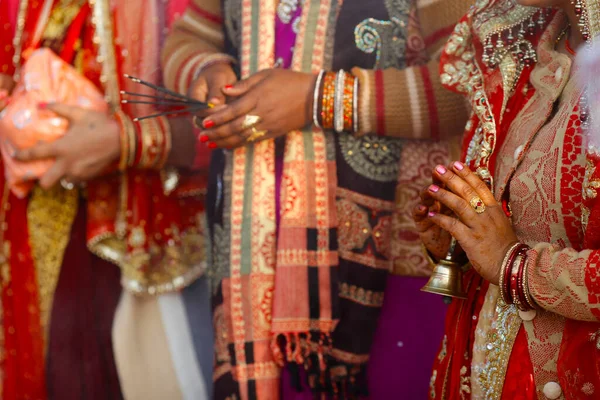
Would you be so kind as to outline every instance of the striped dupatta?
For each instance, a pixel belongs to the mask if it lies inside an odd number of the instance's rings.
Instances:
[[[314,373],[311,386],[317,387],[328,379],[325,362],[329,339],[339,317],[337,295],[337,252],[335,200],[336,173],[331,135],[318,130],[290,132],[286,137],[280,200],[275,198],[275,141],[269,140],[237,149],[227,166],[232,176],[230,212],[225,218],[229,218],[230,234],[230,284],[223,286],[223,298],[229,298],[232,326],[232,338],[235,356],[233,371],[243,399],[262,398],[276,399],[279,395],[279,369],[286,361],[304,365]],[[274,65],[275,22],[276,0],[242,0],[241,75],[246,77]],[[325,43],[323,34],[337,9],[337,2],[326,3],[319,0],[305,1],[292,66],[294,70],[316,73],[324,66]],[[277,228],[276,200],[281,202],[280,222]]]

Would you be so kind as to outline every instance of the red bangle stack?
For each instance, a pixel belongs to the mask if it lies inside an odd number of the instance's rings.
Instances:
[[[526,245],[518,242],[509,249],[502,264],[499,284],[502,298],[508,304],[513,304],[523,311],[534,309],[535,305],[529,292],[527,277],[527,253],[530,248]]]

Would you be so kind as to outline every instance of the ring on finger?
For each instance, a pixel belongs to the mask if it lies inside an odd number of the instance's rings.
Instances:
[[[244,129],[248,129],[252,128],[256,125],[261,122],[261,118],[258,116],[249,114],[244,117],[244,120],[242,124],[242,128]]]
[[[203,129],[202,122],[200,118],[196,115],[193,118],[193,122],[194,126],[198,129]]]
[[[62,186],[65,190],[69,191],[73,190],[75,188],[75,184],[69,181],[65,178],[64,178],[60,180],[61,187]]]
[[[256,129],[255,127],[251,127],[252,133],[246,140],[249,142],[253,142],[262,137],[266,135],[267,131],[261,130]]]
[[[474,196],[470,199],[469,203],[473,209],[474,209],[477,214],[482,214],[486,209],[485,203],[483,201],[479,196]]]

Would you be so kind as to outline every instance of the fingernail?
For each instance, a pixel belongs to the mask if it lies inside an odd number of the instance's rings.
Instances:
[[[212,142],[208,143],[208,148],[212,149],[216,149],[217,147],[216,143]]]
[[[436,185],[431,185],[429,188],[430,191],[434,193],[438,192],[440,188]]]
[[[437,214],[434,212],[429,212],[428,215],[429,217],[433,217]]]
[[[457,161],[454,164],[454,168],[459,171],[462,171],[464,169],[464,165],[461,162]]]
[[[206,129],[210,129],[215,126],[215,125],[214,121],[210,120],[204,120],[203,123],[203,127]]]
[[[421,211],[424,211],[428,208],[426,207],[422,205],[417,208]]]
[[[205,143],[209,141],[209,137],[206,135],[202,135],[199,137],[199,141],[202,143]]]
[[[224,89],[227,90],[233,89],[233,85],[228,85],[224,86]]]
[[[443,165],[439,165],[436,167],[436,171],[441,175],[444,175],[447,171],[447,170]]]
[[[43,110],[47,108],[48,104],[49,103],[43,102],[38,104],[38,109]]]

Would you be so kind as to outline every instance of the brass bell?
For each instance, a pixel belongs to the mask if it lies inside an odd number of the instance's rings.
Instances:
[[[437,294],[453,298],[466,299],[467,295],[463,287],[463,275],[462,266],[456,260],[460,247],[454,238],[452,238],[449,250],[445,258],[436,263],[430,278],[425,286],[421,290],[425,292]]]

